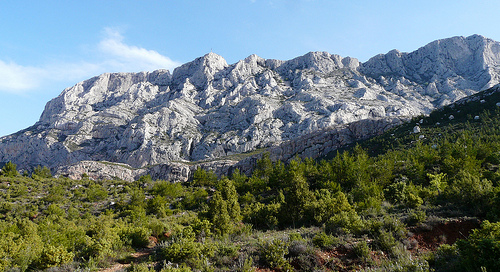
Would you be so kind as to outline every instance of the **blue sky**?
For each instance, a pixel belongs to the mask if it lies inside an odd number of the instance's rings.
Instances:
[[[410,52],[436,39],[477,34],[500,41],[500,29],[498,21],[499,1],[434,1],[312,0],[207,0],[202,1],[180,0],[148,0],[26,1],[0,1],[0,117],[0,136],[10,134],[34,124],[39,118],[47,102],[61,93],[64,88],[72,86],[78,82],[106,72],[136,72],[165,68],[172,71],[175,67],[212,51],[222,56],[231,64],[252,54],[267,58],[287,60],[312,51],[326,51],[330,53],[354,57],[364,62],[374,55],[396,49],[406,52]]]

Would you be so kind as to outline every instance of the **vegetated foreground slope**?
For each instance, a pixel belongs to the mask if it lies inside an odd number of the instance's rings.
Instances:
[[[197,169],[191,183],[173,183],[144,177],[133,183],[116,180],[73,180],[65,178],[53,179],[47,168],[37,168],[30,177],[20,177],[12,163],[3,168],[0,186],[0,269],[34,270],[39,269],[62,270],[93,269],[133,261],[128,256],[135,252],[150,252],[149,258],[135,259],[130,271],[311,271],[350,271],[354,270],[387,271],[495,271],[498,264],[500,236],[500,194],[500,109],[497,105],[500,95],[498,88],[493,88],[406,124],[336,155],[329,160],[294,160],[286,164],[263,157],[250,177],[236,171],[232,176],[219,179],[212,173]]]
[[[39,121],[33,126],[14,134],[0,139],[0,161],[13,161],[21,169],[32,169],[38,165],[46,166],[54,170],[58,167],[71,165],[83,161],[106,161],[126,164],[134,168],[163,164],[175,161],[196,161],[219,158],[277,145],[319,131],[367,119],[392,120],[396,117],[409,117],[428,113],[434,109],[499,83],[500,43],[478,35],[466,37],[456,37],[435,41],[411,53],[402,53],[395,50],[383,55],[376,56],[363,64],[350,57],[344,58],[324,52],[313,52],[288,61],[264,59],[254,55],[229,66],[221,56],[211,53],[176,68],[172,74],[164,69],[152,72],[103,74],[68,88],[48,103]]]

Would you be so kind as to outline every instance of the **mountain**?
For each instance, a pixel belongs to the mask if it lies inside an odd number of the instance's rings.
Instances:
[[[104,74],[79,83],[65,90],[57,97],[48,102],[38,122],[32,126],[14,134],[0,138],[0,161],[13,161],[21,169],[31,169],[40,164],[66,175],[85,172],[97,173],[108,166],[131,169],[129,180],[147,172],[159,178],[187,177],[194,168],[189,162],[215,161],[205,167],[225,170],[236,163],[232,156],[260,149],[269,149],[273,158],[286,159],[298,153],[315,157],[357,140],[378,134],[414,116],[428,114],[433,110],[500,83],[500,43],[478,35],[467,37],[456,37],[435,41],[411,53],[404,53],[394,50],[374,57],[362,64],[357,59],[320,52],[313,52],[288,61],[265,59],[252,55],[230,66],[220,55],[211,53],[178,67],[171,73],[165,69],[152,72]],[[119,170],[113,170],[108,176],[116,176]]]

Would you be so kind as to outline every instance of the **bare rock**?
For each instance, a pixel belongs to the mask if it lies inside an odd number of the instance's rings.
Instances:
[[[0,138],[0,161],[11,161],[17,164],[19,169],[30,169],[42,165],[69,175],[106,167],[106,173],[101,177],[133,179],[145,172],[166,180],[170,176],[183,181],[190,175],[192,168],[181,162],[217,161],[228,156],[271,146],[276,158],[286,159],[298,153],[313,157],[335,149],[356,139],[379,133],[395,121],[430,113],[433,109],[461,99],[500,82],[500,43],[475,35],[468,37],[455,37],[433,42],[411,53],[405,53],[394,50],[361,63],[357,59],[320,52],[312,52],[288,61],[266,59],[253,55],[230,66],[220,55],[211,53],[176,68],[172,74],[165,70],[136,73],[113,73],[100,75],[67,88],[57,97],[48,102],[38,122],[32,126],[14,134]],[[226,170],[234,166],[214,163],[214,168]]]

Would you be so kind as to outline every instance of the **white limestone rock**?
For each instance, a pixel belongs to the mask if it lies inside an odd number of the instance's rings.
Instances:
[[[30,169],[42,164],[53,169],[76,164],[82,161],[104,161],[126,164],[133,168],[170,164],[174,162],[212,160],[261,148],[274,147],[313,135],[319,132],[356,123],[356,134],[373,135],[371,129],[382,130],[392,123],[392,118],[407,118],[428,113],[437,107],[456,101],[500,82],[500,44],[478,35],[466,37],[457,37],[433,42],[411,53],[405,53],[394,50],[384,55],[378,55],[363,64],[351,57],[344,58],[324,52],[312,52],[288,61],[265,59],[254,55],[229,66],[221,56],[211,53],[176,68],[172,74],[165,70],[136,73],[114,73],[97,76],[66,89],[57,97],[48,102],[39,120],[35,125],[15,134],[0,138],[0,161],[13,161],[21,169]],[[309,141],[310,147],[297,144],[311,156],[350,141],[354,137],[345,130],[339,130],[335,143],[330,140]],[[380,120],[377,126],[371,127],[362,120]],[[287,156],[296,148],[288,146],[281,153]]]

